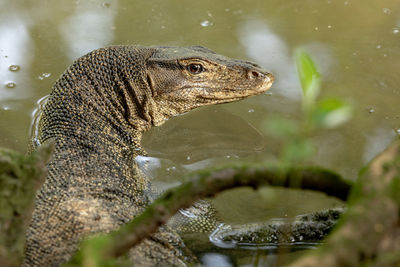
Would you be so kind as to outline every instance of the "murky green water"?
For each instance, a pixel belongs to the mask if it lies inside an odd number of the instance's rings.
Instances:
[[[266,132],[263,126],[266,120],[279,114],[289,118],[298,118],[300,113],[300,89],[293,63],[292,49],[299,46],[305,47],[316,61],[323,76],[324,96],[341,97],[354,105],[354,118],[339,129],[318,132],[312,139],[318,148],[314,163],[335,169],[347,177],[354,179],[360,167],[400,134],[400,7],[397,0],[364,0],[254,1],[247,0],[237,1],[131,1],[127,0],[103,1],[11,1],[1,0],[0,5],[0,146],[26,151],[32,112],[38,100],[50,92],[51,85],[74,59],[93,49],[111,44],[174,45],[203,45],[227,56],[255,61],[276,74],[276,82],[269,94],[255,97],[236,103],[204,108],[170,120],[164,125],[149,132],[144,138],[143,144],[154,160],[149,172],[161,186],[170,186],[188,171],[239,160],[260,162],[274,159],[280,148]],[[244,188],[223,194],[215,202],[222,216],[229,224],[264,220],[268,218],[289,216],[332,205],[336,201],[315,194],[273,191],[273,198],[269,189],[253,192]],[[249,252],[241,264],[254,263],[254,255]]]

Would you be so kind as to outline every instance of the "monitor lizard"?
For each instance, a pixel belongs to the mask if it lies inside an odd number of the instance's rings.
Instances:
[[[24,266],[57,266],[67,261],[76,250],[80,240],[90,234],[110,231],[129,221],[151,202],[151,185],[147,177],[142,175],[135,161],[136,156],[145,154],[140,144],[142,134],[153,126],[160,125],[173,116],[185,113],[197,107],[235,101],[261,94],[270,88],[274,80],[274,76],[254,63],[228,58],[201,46],[179,47],[110,46],[93,51],[76,60],[56,82],[40,116],[35,145],[54,142],[55,146],[54,154],[47,166],[47,178],[37,194],[32,219],[27,231]],[[138,265],[183,265],[194,260],[185,250],[182,240],[169,225],[162,227],[158,232],[130,251],[131,259]],[[213,227],[213,223],[205,221],[201,227]]]

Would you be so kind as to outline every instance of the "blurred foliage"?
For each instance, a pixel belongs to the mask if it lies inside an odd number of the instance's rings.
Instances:
[[[11,150],[0,148],[0,247],[0,260],[1,266],[19,266],[22,256],[24,241],[26,224],[30,217],[31,210],[36,190],[42,183],[44,179],[45,165],[51,154],[52,150],[52,145],[44,145],[35,152],[27,156]]]
[[[279,159],[282,163],[298,163],[303,162],[314,155],[316,149],[309,137],[318,130],[337,127],[349,120],[351,118],[352,110],[351,106],[347,103],[339,99],[333,98],[318,100],[321,91],[322,77],[310,55],[301,49],[295,50],[295,58],[298,74],[302,89],[302,115],[300,120],[289,119],[278,116],[271,118],[266,121],[265,127],[268,133],[282,143]]]

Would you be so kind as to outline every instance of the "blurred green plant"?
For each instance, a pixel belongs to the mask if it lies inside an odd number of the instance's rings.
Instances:
[[[268,133],[282,143],[279,159],[282,163],[298,163],[303,162],[311,157],[315,152],[315,147],[309,137],[317,130],[336,127],[351,119],[352,110],[351,106],[347,103],[340,99],[335,98],[331,98],[320,100],[318,98],[321,92],[322,76],[318,71],[314,62],[308,53],[301,49],[297,49],[294,54],[299,78],[302,89],[302,115],[300,120],[289,119],[278,116],[269,119],[266,123],[266,129]]]

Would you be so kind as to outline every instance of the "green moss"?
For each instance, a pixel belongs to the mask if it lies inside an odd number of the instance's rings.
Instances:
[[[0,261],[7,266],[14,266],[19,265],[22,255],[26,225],[29,219],[34,196],[37,188],[42,183],[45,171],[45,165],[51,154],[52,150],[52,145],[47,145],[29,155],[24,155],[8,149],[0,148],[0,247]]]

